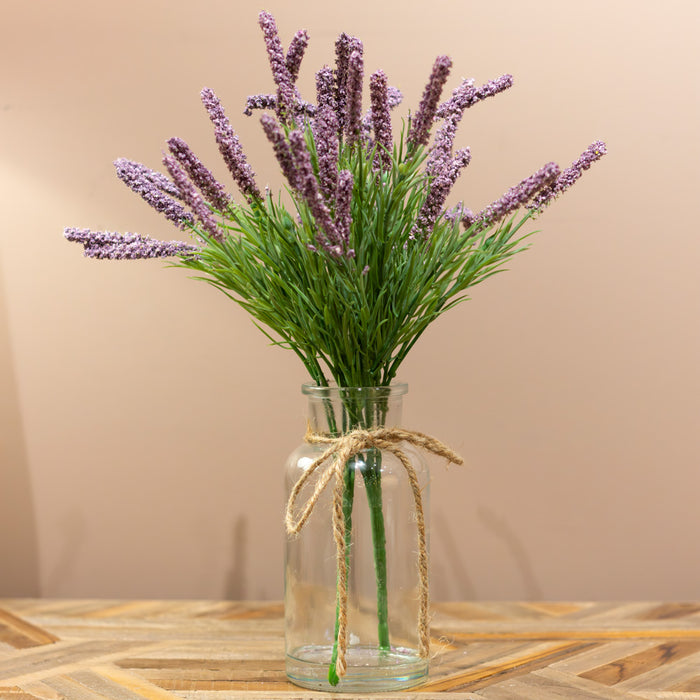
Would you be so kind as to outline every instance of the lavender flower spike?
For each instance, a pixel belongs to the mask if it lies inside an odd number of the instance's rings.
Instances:
[[[293,82],[279,37],[275,19],[270,13],[263,11],[259,13],[259,24],[262,30],[274,81],[278,88],[276,109],[278,117],[282,123],[289,123],[292,117],[295,99],[295,92]]]
[[[286,67],[292,82],[295,83],[297,79],[301,62],[308,44],[309,38],[307,31],[303,29],[296,32],[290,44],[285,60]]]
[[[215,128],[215,136],[220,152],[234,179],[240,189],[248,198],[260,200],[261,196],[254,179],[254,173],[244,154],[237,136],[234,132],[219,100],[211,89],[203,88],[201,95],[203,103]]]
[[[321,192],[328,203],[333,202],[335,198],[338,176],[339,143],[337,118],[334,110],[329,105],[320,109],[312,124],[312,130],[316,148],[318,167],[318,178]]]
[[[272,116],[266,114],[261,117],[262,126],[268,139],[272,144],[274,152],[282,171],[292,188],[298,190],[300,189],[299,177],[292,153],[289,145],[282,130],[277,122]]]
[[[513,77],[509,74],[505,74],[494,80],[489,81],[481,86],[474,88],[472,80],[464,80],[461,86],[454,90],[451,98],[439,106],[435,115],[440,118],[445,118],[456,112],[462,112],[482,100],[495,95],[513,86]]]
[[[362,99],[363,60],[361,51],[354,50],[351,55],[348,64],[347,89],[346,88],[347,101],[345,107],[345,118],[344,122],[346,138],[348,145],[352,146],[359,138],[361,126]]]
[[[118,177],[131,189],[138,194],[150,205],[180,228],[184,229],[186,224],[193,222],[192,216],[173,197],[182,198],[178,188],[164,175],[151,170],[142,164],[127,159],[121,158],[114,162]]]
[[[66,228],[64,232],[65,239],[84,245],[84,256],[102,259],[138,259],[171,257],[188,253],[195,254],[200,248],[180,241],[162,241],[138,234],[133,233],[121,234],[109,232],[93,232],[88,229]]]
[[[540,210],[549,204],[557,197],[576,182],[581,176],[593,163],[601,158],[608,151],[605,143],[601,141],[596,141],[590,145],[570,167],[564,170],[550,187],[544,188],[540,194],[533,200],[530,206],[531,210]]]
[[[219,230],[209,208],[201,197],[192,181],[188,178],[187,174],[177,161],[173,156],[164,155],[163,162],[174,181],[182,193],[184,201],[192,210],[199,220],[206,231],[215,239],[221,241],[223,240],[223,236]]]
[[[246,100],[246,107],[243,113],[248,116],[252,115],[254,109],[277,109],[277,96],[272,94],[258,94],[256,95],[248,96]],[[313,117],[317,110],[315,105],[295,98],[294,107],[294,113],[304,115]]]
[[[316,90],[318,110],[326,106],[334,108],[336,103],[333,82],[333,70],[328,66],[323,66],[316,74]]]
[[[427,145],[431,126],[436,113],[441,93],[450,71],[453,62],[447,55],[437,57],[417,111],[411,122],[408,138],[409,143],[418,146]]]
[[[351,212],[351,205],[354,180],[351,172],[347,170],[341,170],[338,174],[337,196],[336,200],[335,221],[338,234],[346,250],[346,254],[349,258],[354,256],[354,251],[349,250],[350,230],[352,221]]]
[[[306,146],[303,134],[299,131],[294,131],[288,136],[298,175],[299,189],[307,204],[318,226],[316,240],[322,248],[335,257],[340,257],[344,252],[337,229],[332,219],[328,208],[323,201],[318,188],[318,183],[314,174],[310,154]]]
[[[370,78],[371,117],[377,146],[376,157],[382,169],[387,170],[391,169],[393,141],[388,92],[388,85],[387,76],[382,70],[378,70]]]
[[[478,229],[483,229],[501,220],[514,211],[528,203],[534,195],[546,188],[550,188],[560,174],[559,166],[555,163],[548,163],[539,170],[510,189],[500,198],[485,208],[475,217],[469,217],[463,216],[463,222],[467,228],[476,222],[479,222]]]
[[[189,147],[182,139],[174,137],[168,140],[169,149],[174,158],[178,161],[194,184],[198,187],[208,202],[217,209],[223,211],[227,209],[231,198],[221,183],[216,180],[213,175],[194,154]]]

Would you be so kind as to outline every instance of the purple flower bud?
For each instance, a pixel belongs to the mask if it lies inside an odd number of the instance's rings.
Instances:
[[[211,236],[217,240],[222,241],[223,237],[209,209],[185,171],[174,157],[166,154],[163,158],[163,162],[172,178],[180,190],[184,201],[192,210],[201,223],[204,228]]]
[[[254,109],[276,109],[277,105],[277,96],[270,94],[259,94],[246,97],[246,107],[243,113],[248,116],[252,115]],[[317,110],[316,106],[310,103],[301,100],[295,97],[294,105],[293,107],[295,114],[305,116],[314,116]]]
[[[486,207],[476,217],[470,216],[468,220],[463,217],[463,221],[467,228],[478,221],[480,230],[496,223],[530,201],[534,195],[546,188],[550,188],[560,174],[559,166],[555,163],[548,163],[539,170],[510,189],[500,198]]]
[[[174,197],[182,198],[181,192],[165,175],[151,170],[142,164],[127,159],[121,158],[114,162],[118,177],[131,189],[138,194],[151,206],[179,227],[184,229],[187,224],[193,221],[192,217]]]
[[[330,107],[335,109],[335,99],[333,77],[333,72],[331,68],[327,66],[323,66],[316,74],[316,90],[318,109],[325,107]]]
[[[338,178],[338,167],[339,147],[337,118],[334,110],[328,105],[319,110],[312,124],[312,129],[317,157],[320,189],[326,201],[330,203],[334,200]]]
[[[346,96],[346,104],[344,125],[347,143],[351,146],[356,143],[359,137],[361,125],[362,101],[363,58],[360,51],[355,50],[351,55],[348,64],[348,70]]]
[[[225,190],[222,184],[217,181],[212,174],[194,154],[186,143],[181,139],[174,137],[167,142],[171,153],[178,162],[185,170],[189,177],[200,190],[209,203],[217,209],[224,211],[228,206],[231,198]]]
[[[102,259],[128,259],[161,258],[187,254],[196,254],[201,248],[179,241],[162,241],[138,234],[133,233],[121,234],[109,232],[93,232],[88,229],[66,228],[64,234],[67,240],[80,243],[84,246],[84,256]]]
[[[437,163],[433,164],[434,170],[430,173],[427,196],[417,218],[416,224],[410,235],[413,240],[420,234],[424,239],[429,236],[441,212],[447,198],[462,169],[468,165],[471,159],[470,148],[464,148],[456,152],[454,157],[450,157],[441,163],[440,169],[436,168]]]
[[[219,100],[211,89],[203,88],[201,95],[203,103],[215,128],[215,137],[221,154],[230,172],[238,186],[245,196],[251,199],[261,200],[261,196],[254,179],[254,173],[244,154],[237,136],[234,132]]]
[[[259,13],[259,24],[263,32],[266,47],[273,76],[273,80],[278,87],[276,107],[277,115],[282,123],[288,123],[292,120],[295,98],[295,92],[292,78],[288,69],[284,52],[279,37],[275,20],[270,13],[264,11]]]
[[[561,172],[554,182],[543,188],[539,195],[532,202],[530,208],[534,210],[540,210],[549,204],[557,197],[576,182],[581,176],[584,170],[590,168],[591,164],[598,160],[608,151],[605,143],[601,141],[596,141],[588,147],[574,163],[568,168]]]
[[[290,147],[281,128],[275,119],[271,116],[266,114],[261,117],[261,122],[266,135],[273,146],[273,150],[283,173],[292,188],[298,190],[300,189],[299,178]]]
[[[319,190],[317,181],[313,171],[311,157],[306,145],[303,134],[299,131],[292,131],[289,136],[289,141],[298,175],[299,190],[307,204],[317,224],[316,242],[325,250],[335,257],[342,255],[343,251],[341,240],[328,208],[324,202]]]
[[[376,157],[382,169],[387,170],[391,169],[393,141],[388,92],[388,83],[386,74],[380,69],[370,77],[371,116],[377,148]]]
[[[440,118],[445,118],[456,112],[462,112],[482,100],[495,95],[509,88],[513,85],[513,75],[505,74],[494,80],[490,81],[479,87],[474,87],[472,80],[464,80],[462,84],[453,93],[451,98],[439,106],[436,112],[436,116]]]
[[[351,205],[354,180],[351,172],[347,170],[341,170],[338,174],[337,196],[336,200],[335,219],[336,227],[341,241],[346,250],[348,249],[350,237],[350,230],[352,221],[351,212]]]
[[[346,129],[347,97],[348,86],[347,85],[350,57],[354,51],[363,52],[362,41],[343,32],[337,39],[335,47],[336,60],[335,77],[335,103],[338,119],[340,134],[344,133]]]
[[[308,45],[309,38],[306,30],[303,29],[296,32],[290,44],[285,60],[286,67],[292,82],[295,83],[297,79],[301,63],[306,49]]]
[[[427,145],[431,126],[434,119],[441,94],[452,65],[451,59],[445,55],[437,57],[417,111],[412,120],[408,136],[408,144],[419,145]]]

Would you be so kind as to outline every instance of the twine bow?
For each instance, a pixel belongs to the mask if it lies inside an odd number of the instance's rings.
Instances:
[[[293,488],[287,504],[285,520],[288,535],[297,535],[305,524],[324,490],[335,474],[335,484],[333,495],[333,533],[336,546],[338,623],[336,671],[339,678],[346,673],[347,627],[347,607],[348,603],[345,526],[343,511],[344,480],[343,475],[346,462],[359,453],[373,448],[390,452],[398,458],[406,471],[414,497],[419,548],[418,555],[419,583],[419,615],[418,624],[420,656],[424,658],[429,654],[428,589],[428,562],[424,516],[421,491],[416,472],[405,453],[400,449],[399,444],[405,442],[445,458],[453,463],[463,464],[462,458],[438,440],[419,432],[396,428],[357,429],[337,437],[333,437],[313,433],[309,427],[304,439],[308,444],[328,445],[327,449],[306,469]],[[321,472],[317,479],[314,491],[304,505],[298,517],[294,516],[296,501],[303,487],[316,471],[331,457],[335,457]]]

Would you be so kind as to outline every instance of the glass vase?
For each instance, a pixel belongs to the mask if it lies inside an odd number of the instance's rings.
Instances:
[[[293,683],[311,689],[342,692],[385,691],[411,687],[423,681],[428,673],[427,634],[427,543],[428,467],[418,450],[405,442],[395,442],[409,466],[390,448],[365,445],[353,455],[336,463],[332,454],[318,466],[299,492],[293,513],[298,514],[317,496],[298,534],[289,535],[289,519],[285,561],[285,627],[287,676]],[[308,438],[290,455],[286,467],[287,496],[326,451],[334,449],[329,440],[357,431],[399,427],[406,384],[374,388],[317,387],[308,383],[302,389],[308,400]],[[326,486],[319,494],[317,486],[327,470],[331,470]],[[337,666],[344,647],[344,668]],[[339,590],[345,581],[346,601]],[[322,436],[318,444],[309,435]],[[343,556],[339,555],[339,543],[344,545]],[[335,521],[344,527],[340,535]]]

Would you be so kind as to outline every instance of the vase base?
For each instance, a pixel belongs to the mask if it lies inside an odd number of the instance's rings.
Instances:
[[[286,657],[286,671],[288,679],[293,683],[305,688],[330,692],[353,692],[357,691],[374,692],[409,688],[419,684],[426,679],[428,671],[428,660],[420,657],[416,650],[394,647],[387,651],[368,646],[351,646],[346,653],[347,672],[335,687],[328,682],[328,671],[332,650],[332,646],[316,646],[310,645],[296,649]]]

